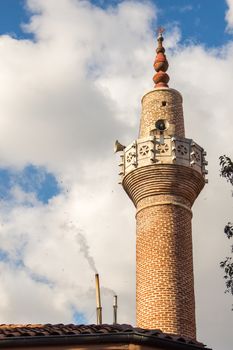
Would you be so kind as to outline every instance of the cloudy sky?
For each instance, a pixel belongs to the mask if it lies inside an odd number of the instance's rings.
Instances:
[[[101,278],[104,322],[112,323],[112,298],[115,292],[119,296],[119,323],[135,323],[135,209],[118,183],[118,157],[112,153],[115,138],[128,145],[137,137],[140,113],[140,98],[152,88],[153,64],[155,52],[155,28],[161,25],[166,27],[165,43],[169,64],[170,85],[183,94],[186,129],[186,136],[192,138],[207,150],[209,163],[209,182],[194,205],[193,232],[196,305],[198,339],[214,349],[230,350],[233,342],[232,328],[233,324],[232,296],[224,294],[223,274],[218,264],[230,251],[230,245],[223,233],[224,225],[233,218],[231,188],[219,175],[219,155],[226,154],[233,157],[232,135],[233,85],[233,1],[201,0],[108,1],[50,0],[0,0],[0,248],[0,323],[95,323],[95,309],[94,274],[98,271]]]

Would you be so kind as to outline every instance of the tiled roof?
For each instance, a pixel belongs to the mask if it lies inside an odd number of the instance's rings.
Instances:
[[[153,345],[177,347],[185,349],[203,349],[204,345],[194,340],[170,334],[164,333],[159,330],[152,330],[137,328],[130,325],[122,324],[110,325],[106,324],[100,325],[78,325],[70,324],[66,325],[62,324],[43,324],[29,324],[25,325],[5,324],[0,324],[0,348],[11,345],[22,345],[22,343],[43,345],[50,344],[78,344],[87,343],[91,344],[98,343],[125,343],[143,343]]]

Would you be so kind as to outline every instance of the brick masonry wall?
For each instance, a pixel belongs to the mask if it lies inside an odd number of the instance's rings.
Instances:
[[[163,88],[159,89],[156,89],[149,92],[142,98],[142,111],[141,116],[139,138],[142,138],[150,135],[150,131],[154,128],[155,122],[159,119],[167,119],[168,123],[174,126],[173,134],[177,136],[183,137],[185,136],[184,123],[182,102],[182,98],[181,94],[177,91],[173,89]],[[164,107],[163,102],[167,102]]]
[[[192,243],[191,221],[192,217],[191,207],[204,185],[204,177],[192,167],[176,164],[165,164],[153,163],[149,165],[137,167],[125,175],[122,181],[122,185],[137,209],[136,218],[137,223],[136,256],[136,292],[137,326],[152,329],[158,328],[163,331],[189,337],[196,338],[195,318],[195,306],[193,272]],[[142,111],[139,138],[147,137],[156,133],[155,122],[160,119],[166,119],[170,127],[164,132],[172,136],[185,137],[182,98],[179,92],[173,89],[165,88],[160,88],[147,93],[142,100]]]
[[[163,331],[190,337],[196,338],[195,323],[195,307],[193,273],[191,224],[192,213],[190,208],[204,185],[204,180],[201,174],[191,168],[174,164],[154,164],[136,169],[125,176],[122,183],[124,188],[135,205],[137,209],[136,219],[137,223],[136,256],[136,290],[137,326],[153,329],[157,328]]]
[[[196,338],[195,319],[195,308],[192,251],[191,220],[192,215],[190,211],[183,207],[177,205],[167,204],[163,204],[144,208],[139,211],[137,215],[136,266],[136,304],[137,326],[144,328],[159,329],[163,331],[190,337]]]

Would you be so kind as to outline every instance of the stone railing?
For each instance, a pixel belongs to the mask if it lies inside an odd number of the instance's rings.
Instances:
[[[123,177],[133,170],[137,168],[154,164],[176,164],[191,167],[200,173],[204,176],[209,172],[204,168],[208,164],[205,159],[206,153],[202,148],[191,139],[171,137],[168,136],[164,137],[157,137],[152,136],[145,138],[136,140],[124,149],[121,155],[120,172],[121,181]]]

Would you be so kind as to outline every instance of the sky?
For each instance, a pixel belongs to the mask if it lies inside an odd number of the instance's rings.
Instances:
[[[207,150],[209,181],[193,206],[193,235],[196,311],[198,339],[214,349],[230,350],[233,342],[232,329],[233,324],[232,297],[224,293],[223,275],[218,263],[230,253],[230,243],[223,235],[224,224],[233,219],[231,187],[219,175],[219,155],[226,154],[233,157],[231,112],[233,108],[231,78],[233,74],[233,1],[202,0],[108,1],[50,0],[0,0],[0,249],[0,323],[95,323],[95,302],[94,275],[97,270],[101,279],[104,322],[111,323],[113,295],[117,293],[119,300],[119,322],[135,324],[135,209],[118,182],[118,156],[113,154],[113,146],[116,139],[127,145],[137,137],[140,117],[140,98],[153,87],[153,64],[156,42],[155,28],[162,26],[166,28],[164,45],[169,63],[170,86],[183,94],[186,137],[192,138]]]

